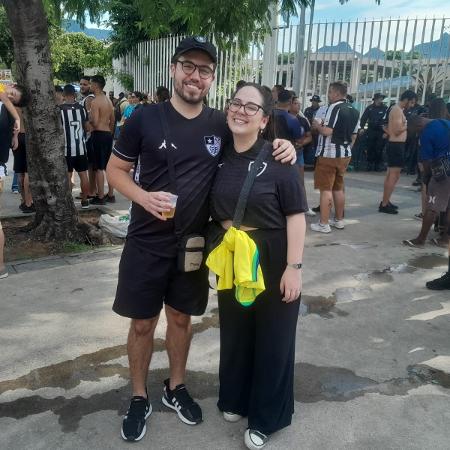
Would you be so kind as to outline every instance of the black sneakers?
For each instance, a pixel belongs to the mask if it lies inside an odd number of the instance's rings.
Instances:
[[[162,403],[167,407],[177,412],[178,416],[183,423],[190,425],[196,425],[202,422],[202,412],[200,407],[192,398],[189,394],[184,384],[177,385],[174,390],[170,390],[169,378],[164,381],[164,391],[162,399]]]
[[[131,400],[130,406],[123,420],[121,432],[122,438],[127,441],[138,441],[142,439],[146,432],[146,419],[152,414],[152,407],[147,398],[139,396],[134,396]]]
[[[437,279],[427,282],[426,285],[427,288],[433,290],[443,290],[450,289],[450,271],[446,273],[441,277]]]
[[[105,198],[103,198],[95,197],[90,200],[90,204],[95,205],[105,205],[106,203],[106,202]]]
[[[378,211],[382,213],[391,214],[398,214],[398,210],[394,205],[390,204],[390,203],[385,206],[384,207],[380,201],[380,203]]]

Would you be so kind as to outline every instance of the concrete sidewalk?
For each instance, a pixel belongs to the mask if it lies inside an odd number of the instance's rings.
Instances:
[[[305,257],[303,300],[307,314],[299,319],[296,355],[295,413],[292,426],[274,435],[267,448],[320,450],[331,449],[448,449],[450,440],[450,300],[449,291],[437,292],[425,289],[425,282],[444,273],[448,261],[445,249],[429,245],[422,249],[405,248],[400,241],[416,236],[420,225],[412,216],[419,211],[420,195],[409,186],[414,177],[404,177],[392,200],[401,207],[397,217],[377,213],[383,179],[380,174],[350,173],[347,182],[346,228],[327,235],[315,234],[308,230]],[[130,394],[125,343],[128,321],[113,314],[111,310],[116,285],[120,248],[67,257],[17,263],[17,273],[0,282],[0,449],[120,449],[129,447],[120,437],[121,416],[127,408]],[[243,449],[244,420],[236,424],[225,423],[217,410],[219,338],[216,294],[212,291],[206,316],[195,319],[194,334],[188,366],[187,385],[203,407],[205,422],[197,427],[187,427],[161,405],[162,381],[167,375],[168,362],[164,349],[165,318],[161,317],[149,379],[149,392],[154,408],[145,438],[132,447],[156,449]],[[312,189],[311,174],[307,174],[307,188],[311,205],[317,205],[318,196]]]

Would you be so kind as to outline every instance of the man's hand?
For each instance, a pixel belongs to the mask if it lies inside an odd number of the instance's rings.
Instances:
[[[365,129],[363,128],[362,128],[358,130],[358,135],[361,136],[365,133]]]
[[[159,191],[161,192],[146,192],[144,191],[138,203],[147,211],[157,218],[166,222],[167,218],[160,213],[170,211],[172,206],[170,201],[171,199],[171,194],[167,192]]]
[[[281,161],[283,163],[289,163],[293,166],[296,162],[297,158],[296,151],[293,145],[290,141],[282,139],[275,139],[273,142],[273,155],[277,161]]]

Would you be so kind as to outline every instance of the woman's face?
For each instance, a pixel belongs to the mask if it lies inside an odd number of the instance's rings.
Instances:
[[[269,119],[268,117],[264,116],[263,108],[263,98],[257,89],[251,86],[245,86],[238,91],[227,108],[227,122],[231,132],[235,135],[253,135],[257,136],[259,132],[265,128]]]

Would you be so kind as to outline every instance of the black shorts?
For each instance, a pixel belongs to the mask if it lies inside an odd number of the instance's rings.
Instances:
[[[198,271],[190,272],[179,272],[176,267],[176,258],[164,258],[153,254],[143,245],[129,238],[125,244],[120,263],[118,283],[113,309],[117,314],[134,319],[147,319],[156,317],[160,312],[164,303],[176,310],[187,315],[198,316],[204,313],[207,305],[209,290],[208,270],[204,263]]]
[[[14,160],[13,168],[14,172],[21,174],[28,172],[27,167],[26,147],[25,138],[25,133],[18,133],[18,145],[17,149],[13,152]]]
[[[92,141],[93,153],[93,161],[92,159],[93,170],[105,170],[109,160],[112,150],[112,145],[113,141],[112,134],[106,131],[92,131],[90,140]]]
[[[78,156],[66,156],[66,160],[68,172],[73,172],[74,170],[78,173],[83,172],[88,170],[88,162],[87,155],[80,155]]]
[[[401,142],[388,142],[386,147],[387,163],[388,167],[404,168],[405,163],[405,143]]]
[[[90,165],[94,164],[93,163],[94,158],[92,140],[90,136],[89,139],[86,140],[86,145],[88,164]]]

